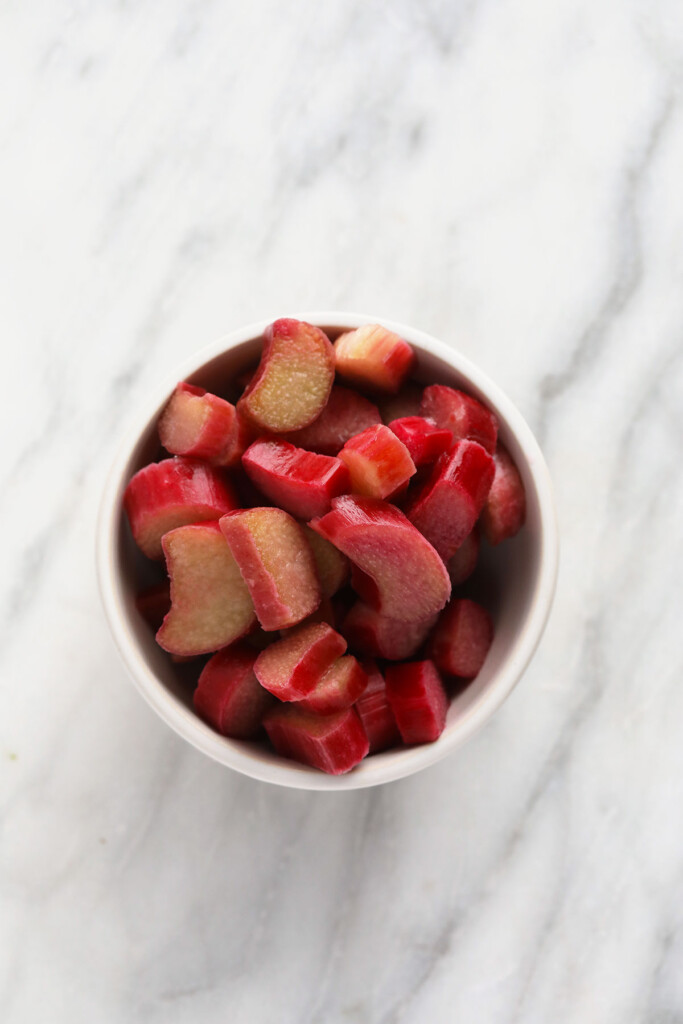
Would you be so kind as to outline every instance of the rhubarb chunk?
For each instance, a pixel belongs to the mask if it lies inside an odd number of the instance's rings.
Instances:
[[[406,447],[388,426],[381,424],[375,424],[347,441],[339,454],[339,458],[346,467],[350,477],[350,489],[354,493],[381,499],[388,497],[407,483],[416,470],[415,466]]]
[[[413,656],[426,639],[436,620],[436,615],[424,620],[408,621],[390,618],[382,614],[359,600],[351,609],[344,620],[341,629],[351,648],[361,654],[393,660],[400,660]]]
[[[330,341],[320,329],[304,322],[291,319],[279,319],[266,329],[259,367],[238,402],[237,410],[260,429],[273,433],[281,433],[300,429],[309,425],[319,416],[327,402],[334,379],[334,353]]]
[[[241,574],[217,523],[209,522],[180,527],[165,534],[162,541],[170,583],[171,607],[156,635],[157,642],[169,653],[188,656],[213,652],[228,645],[245,634],[255,622],[254,606]]]
[[[474,678],[482,668],[493,638],[493,624],[489,613],[480,605],[470,599],[454,599],[442,613],[430,639],[429,652],[436,665],[445,674],[467,679]]]
[[[492,484],[481,517],[481,526],[485,537],[490,544],[495,545],[514,536],[521,528],[525,521],[526,507],[525,490],[518,470],[510,456],[500,444],[494,456],[495,472]]]
[[[248,443],[248,429],[232,404],[200,387],[183,382],[178,384],[159,421],[159,435],[161,443],[166,450],[173,454],[207,459],[217,465],[230,466],[237,464]]]
[[[332,388],[328,401],[320,415],[310,426],[286,435],[285,439],[296,446],[325,455],[337,455],[347,440],[372,425],[381,422],[379,411],[376,405],[355,391],[336,385]]]
[[[397,508],[379,499],[348,496],[334,498],[332,511],[325,516],[310,523],[311,527],[341,550],[362,572],[355,577],[355,585],[364,600],[388,617],[412,621],[428,619],[444,606],[450,595],[450,581],[444,563],[431,545]]]
[[[301,626],[290,634],[271,645],[259,655],[254,665],[254,671],[261,685],[281,701],[296,701],[310,694],[330,667],[346,650],[346,640],[326,623],[320,623]]]
[[[171,602],[170,593],[170,584],[168,580],[147,588],[139,593],[136,597],[136,606],[139,613],[156,632],[161,625],[165,616],[169,610]]]
[[[338,659],[328,670],[308,696],[298,702],[298,706],[314,713],[325,715],[337,712],[352,706],[361,695],[367,686],[368,678],[364,670],[355,657],[347,655]]]
[[[329,511],[332,498],[350,490],[349,472],[339,458],[312,453],[285,441],[261,439],[250,446],[242,457],[242,464],[248,476],[259,490],[269,499],[294,516],[306,520]]]
[[[385,672],[387,697],[403,740],[407,744],[431,742],[437,739],[444,730],[449,701],[438,670],[431,660],[390,665]]]
[[[438,426],[451,430],[454,440],[469,439],[477,442],[491,454],[495,451],[498,428],[497,421],[493,413],[477,400],[464,392],[442,385],[432,385],[424,389],[421,407],[421,416],[433,419]]]
[[[375,753],[399,745],[401,740],[395,717],[388,700],[385,680],[374,661],[365,661],[363,666],[368,678],[367,686],[355,705],[369,741],[369,753]]]
[[[331,543],[308,526],[304,526],[305,536],[311,548],[314,557],[317,575],[319,580],[323,597],[332,597],[346,581],[349,575],[349,563],[347,558]]]
[[[240,643],[218,652],[209,660],[202,670],[193,697],[194,709],[221,734],[229,737],[247,739],[256,737],[261,732],[263,716],[275,703],[275,699],[261,686],[253,672],[253,666],[257,656],[256,651]]]
[[[434,422],[420,416],[409,416],[396,419],[389,424],[389,428],[406,447],[415,465],[420,466],[433,463],[440,456],[449,450],[454,442],[450,430],[437,427]]]
[[[276,707],[265,716],[264,725],[273,746],[278,754],[334,775],[346,773],[358,764],[368,753],[369,743],[355,709],[351,708],[326,716],[320,716],[291,705]]]
[[[348,381],[373,391],[396,393],[410,373],[415,363],[415,355],[410,345],[396,334],[377,324],[369,324],[339,336],[335,341],[336,371]]]
[[[436,549],[444,561],[448,561],[472,531],[486,500],[494,476],[494,465],[492,457],[476,442],[464,440],[455,443],[453,450],[438,460],[427,483],[415,499],[408,505],[406,512],[409,519]]]
[[[463,583],[471,576],[475,569],[477,564],[480,546],[480,536],[477,527],[468,535],[448,562],[447,567],[453,587]]]
[[[303,620],[315,610],[320,602],[321,593],[312,552],[301,527],[287,512],[277,508],[259,507],[230,513],[220,519],[220,527],[236,561],[251,595],[260,624],[267,630],[285,628]]]
[[[176,457],[147,465],[133,476],[124,493],[124,507],[129,520],[134,539],[145,555],[155,560],[163,557],[161,541],[164,534],[177,527],[202,521],[215,520],[225,513],[237,508],[236,497],[222,473],[201,461],[182,457]]]

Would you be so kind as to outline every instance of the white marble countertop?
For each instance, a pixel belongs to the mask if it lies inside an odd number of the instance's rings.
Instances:
[[[4,365],[0,657],[0,1018],[4,1024],[211,1024],[228,1020],[246,1024],[513,1024],[672,1024],[683,1020],[683,700],[681,626],[683,370],[683,8],[673,0],[445,0],[261,2],[7,0],[0,9],[0,321]],[[415,324],[457,345],[506,388],[539,435],[555,480],[564,548],[557,601],[543,644],[520,686],[489,726],[453,757],[416,777],[372,791],[328,795],[285,791],[238,776],[202,757],[157,720],[126,679],[101,611],[94,577],[94,522],[102,481],[128,412],[163,373],[200,345],[245,322],[302,308],[358,309]]]

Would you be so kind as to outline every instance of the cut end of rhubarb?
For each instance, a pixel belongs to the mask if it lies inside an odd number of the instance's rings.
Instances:
[[[264,724],[272,744],[277,753],[330,774],[338,775],[348,772],[368,754],[369,744],[359,717],[353,707],[324,717],[293,706],[275,708],[265,716]]]
[[[324,715],[331,714],[352,706],[365,690],[368,680],[367,675],[355,657],[348,655],[338,659],[327,671],[310,694],[299,702],[298,706],[315,713]]]
[[[416,472],[416,468],[407,448],[390,428],[382,424],[375,424],[347,441],[339,454],[339,458],[347,468],[350,479],[350,489],[353,493],[382,499],[388,497],[405,485]]]
[[[285,701],[296,701],[309,694],[316,686],[325,673],[346,650],[346,640],[325,622],[301,626],[263,651],[256,660],[254,671],[262,686],[279,699]]]
[[[496,545],[516,535],[524,524],[526,513],[526,499],[524,487],[518,469],[506,449],[500,444],[494,456],[495,471],[493,481],[481,517],[481,528],[489,544]]]
[[[396,334],[378,324],[369,324],[339,336],[335,343],[336,368],[338,373],[348,381],[372,391],[395,394],[409,375],[415,363],[415,353],[406,341]]]
[[[213,655],[202,670],[193,698],[194,708],[211,726],[224,736],[245,739],[255,738],[261,731],[263,718],[267,711],[275,705],[275,699],[261,686],[253,672],[253,667],[258,652],[239,642]]]
[[[473,679],[482,668],[493,639],[493,624],[489,613],[480,605],[470,599],[455,599],[449,604],[440,617],[430,640],[429,653],[440,670],[445,674],[465,679]]]
[[[172,454],[203,458],[221,465],[226,465],[235,461],[239,435],[243,434],[244,429],[232,404],[202,388],[184,382],[178,384],[159,421],[159,437],[164,448]]]

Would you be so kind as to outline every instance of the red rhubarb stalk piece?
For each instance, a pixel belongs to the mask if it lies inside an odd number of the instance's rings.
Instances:
[[[349,561],[334,545],[306,525],[303,530],[314,557],[317,575],[319,580],[323,597],[332,597],[346,581],[349,575]]]
[[[248,442],[248,428],[231,403],[197,386],[183,382],[178,384],[162,414],[159,423],[159,435],[162,446],[173,454],[207,459],[217,465],[230,466],[237,464]]]
[[[314,713],[325,715],[337,712],[352,706],[361,695],[367,686],[368,678],[366,673],[355,657],[348,655],[338,659],[328,670],[308,696],[298,702],[298,706]]]
[[[363,666],[368,678],[367,686],[355,706],[369,741],[369,753],[375,753],[399,745],[401,740],[395,717],[388,700],[385,680],[374,661],[364,661]]]
[[[327,403],[319,416],[311,425],[300,430],[285,435],[284,439],[297,446],[318,453],[332,456],[337,455],[347,440],[368,427],[382,421],[377,406],[355,391],[336,385],[332,389]]]
[[[362,573],[355,578],[361,582],[359,593],[364,600],[390,618],[401,618],[408,621],[425,620],[440,610],[450,595],[450,581],[444,563],[431,545],[397,508],[379,499],[350,496],[342,496],[333,500],[331,513],[308,524],[317,532],[330,541],[349,558]]]
[[[440,456],[449,450],[454,442],[450,430],[438,427],[434,422],[420,416],[408,416],[393,420],[388,427],[406,447],[415,465],[420,466],[433,463]]]
[[[478,442],[491,454],[495,451],[498,428],[497,420],[493,413],[469,394],[443,385],[432,385],[424,389],[420,415],[433,419],[438,426],[451,430],[454,440],[469,439]]]
[[[377,324],[369,324],[338,336],[334,345],[337,371],[343,378],[357,385],[376,392],[397,393],[415,364],[415,353],[406,341],[393,332]]]
[[[319,328],[299,320],[283,318],[276,321],[266,329],[259,367],[238,402],[237,408],[247,419],[266,432],[281,433],[300,429],[309,425],[319,416],[326,404],[334,381],[334,352],[328,338]]]
[[[134,539],[145,555],[154,559],[162,558],[161,538],[164,534],[177,527],[201,521],[216,520],[222,515],[238,507],[236,498],[224,475],[218,470],[199,460],[182,457],[176,457],[147,465],[136,473],[129,482],[124,494],[124,507],[129,520]]]
[[[218,732],[228,737],[249,739],[257,736],[261,730],[264,715],[275,703],[275,698],[262,687],[253,672],[253,666],[258,653],[241,642],[218,652],[211,657],[201,672],[193,697],[194,709]]]
[[[495,545],[514,536],[521,528],[525,521],[526,509],[525,490],[518,470],[506,449],[500,444],[494,456],[495,470],[494,478],[481,517],[481,528],[489,544]]]
[[[409,504],[406,510],[408,518],[431,543],[445,561],[449,560],[471,532],[484,505],[493,479],[494,469],[493,458],[475,441],[464,440],[455,443],[451,452],[440,457],[423,489]]]
[[[416,470],[407,448],[388,426],[381,424],[375,424],[347,441],[339,454],[339,458],[346,467],[350,478],[350,489],[353,493],[381,499],[386,498],[405,485]]]
[[[286,512],[278,508],[259,507],[230,513],[220,519],[220,526],[251,595],[260,624],[267,630],[275,630],[296,624],[312,613],[320,603],[321,594],[313,556],[301,526]]]
[[[255,622],[254,606],[239,569],[217,523],[209,522],[180,527],[165,534],[162,541],[170,583],[171,607],[156,635],[157,642],[169,653],[188,656],[213,652],[228,645],[245,634]]]
[[[281,440],[260,439],[253,443],[242,456],[242,464],[248,476],[259,490],[269,499],[294,516],[303,519],[309,519],[329,511],[332,498],[350,490],[350,482],[348,470],[338,458],[313,453]]]
[[[320,623],[301,626],[267,648],[258,657],[254,666],[254,671],[261,685],[279,699],[285,701],[297,701],[311,693],[325,673],[346,650],[346,640],[326,623]]]
[[[493,639],[493,624],[489,614],[480,604],[468,599],[453,599],[440,617],[429,643],[429,652],[436,665],[445,674],[471,680],[478,674],[485,660]]]
[[[447,563],[447,567],[453,587],[464,583],[473,573],[477,564],[480,547],[480,538],[479,531],[476,526],[472,532],[468,535]]]
[[[380,613],[363,602],[359,601],[349,611],[340,628],[352,649],[363,655],[391,660],[401,660],[413,656],[426,639],[436,620],[436,615],[425,620],[409,621],[390,618]]]
[[[359,717],[353,707],[330,715],[322,716],[300,709],[297,705],[277,706],[264,717],[264,725],[273,746],[280,755],[319,769],[329,774],[339,775],[348,772],[368,754],[369,744]]]
[[[444,730],[449,701],[438,671],[432,660],[416,661],[388,666],[385,672],[387,696],[404,743],[409,744],[431,742],[437,739]]]

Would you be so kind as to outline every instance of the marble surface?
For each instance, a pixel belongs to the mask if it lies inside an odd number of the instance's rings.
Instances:
[[[4,364],[0,653],[0,1019],[6,1024],[211,1024],[225,1019],[247,1024],[448,1024],[457,1020],[509,1024],[677,1024],[683,1020],[683,669],[681,638],[683,331],[683,8],[673,0],[398,0],[394,3],[154,0],[6,0],[0,8],[0,320]],[[493,721],[457,755],[416,777],[372,791],[335,795],[284,791],[240,777],[201,757],[157,720],[126,679],[100,608],[94,574],[94,523],[102,480],[128,414],[162,372],[210,339],[243,323],[300,308],[351,308],[415,324],[459,346],[507,390],[539,435],[555,481],[564,549],[556,605],[541,648],[520,686]]]

